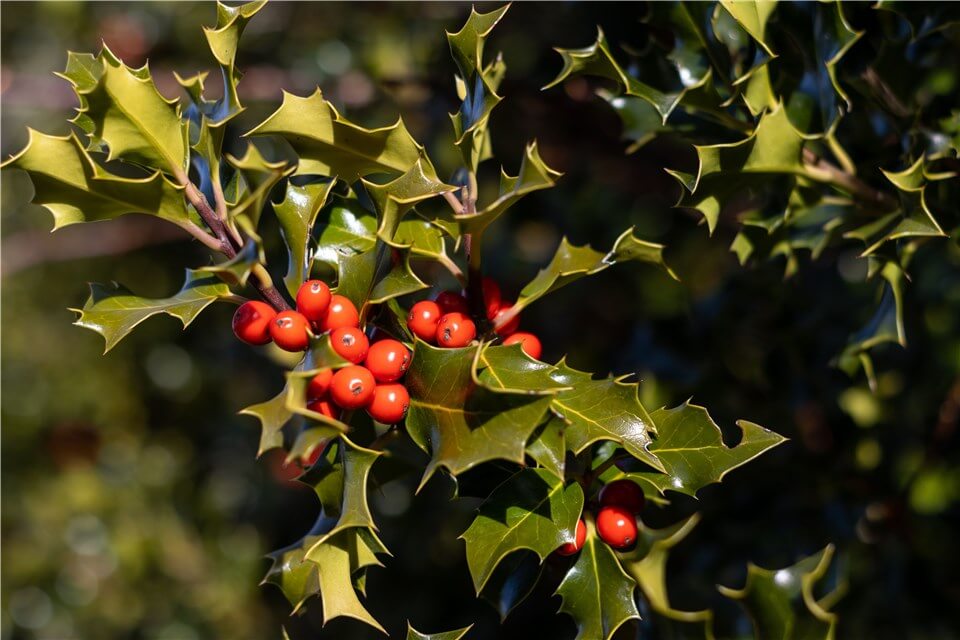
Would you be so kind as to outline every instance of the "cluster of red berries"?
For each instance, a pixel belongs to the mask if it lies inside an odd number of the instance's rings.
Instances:
[[[383,339],[371,344],[359,325],[359,314],[351,301],[343,296],[331,295],[328,285],[318,280],[309,280],[299,288],[296,298],[297,311],[276,312],[268,304],[250,300],[239,307],[233,318],[233,329],[238,338],[250,344],[261,345],[272,341],[286,351],[302,351],[308,347],[311,334],[318,332],[329,332],[332,350],[352,364],[336,370],[324,369],[311,379],[307,391],[308,409],[335,419],[339,418],[340,409],[352,410],[364,408],[374,420],[386,424],[393,424],[403,419],[409,404],[409,393],[399,382],[410,365],[411,355],[408,349],[397,340]]]
[[[600,508],[596,516],[596,531],[602,541],[617,550],[627,550],[636,543],[638,535],[637,517],[644,505],[645,499],[641,488],[634,482],[625,479],[612,482],[604,486],[599,495]],[[557,555],[569,556],[578,552],[585,542],[587,530],[582,518],[577,525],[574,542],[565,543],[556,550]]]
[[[468,302],[464,296],[453,292],[446,291],[441,293],[433,300],[424,300],[413,305],[407,319],[407,325],[411,332],[425,342],[448,348],[457,348],[467,346],[476,336],[476,325],[470,315]],[[532,358],[537,359],[541,356],[542,346],[538,338],[531,333],[519,332],[519,317],[514,317],[510,322],[496,330],[497,334],[505,337],[504,345],[519,343],[523,351]],[[486,318],[495,325],[514,304],[502,301],[500,287],[493,279],[484,277],[482,281],[482,289]]]

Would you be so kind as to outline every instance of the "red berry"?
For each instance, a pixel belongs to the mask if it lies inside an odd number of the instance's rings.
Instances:
[[[574,542],[567,542],[560,546],[556,551],[557,554],[563,556],[569,556],[574,554],[581,549],[585,541],[587,530],[584,522],[581,518],[577,523]]]
[[[503,326],[495,329],[495,331],[498,335],[505,336],[509,336],[517,331],[519,327],[519,315],[516,315],[510,322]],[[496,326],[505,313],[513,307],[513,303],[506,303],[501,305],[499,309],[492,320],[495,326]]]
[[[620,479],[607,484],[602,488],[599,494],[599,499],[601,506],[618,506],[627,509],[635,514],[639,513],[642,509],[645,502],[645,498],[642,489],[636,483],[626,479]]]
[[[603,541],[615,549],[627,549],[637,541],[638,530],[634,512],[620,506],[603,506],[598,513],[596,523],[598,534]]]
[[[366,359],[365,366],[369,369],[378,383],[393,382],[401,378],[408,368],[411,361],[410,351],[399,341],[391,339],[386,339],[372,344]]]
[[[310,401],[307,405],[307,409],[316,412],[333,419],[339,419],[340,410],[336,407],[327,399],[321,399],[317,398]]]
[[[364,367],[356,365],[351,365],[338,370],[334,375],[331,382],[330,396],[337,405],[345,409],[357,409],[366,405],[372,396],[375,388],[375,381],[369,370]]]
[[[296,311],[287,310],[278,313],[270,324],[270,334],[276,345],[285,350],[293,352],[305,350],[309,343],[309,323],[305,316]]]
[[[296,309],[305,316],[312,323],[318,326],[325,319],[331,300],[330,288],[321,280],[308,280],[301,285],[296,296]]]
[[[233,330],[238,339],[252,345],[261,345],[271,341],[269,325],[276,315],[276,311],[268,304],[258,301],[249,301],[242,304],[236,311],[233,317],[232,324]]]
[[[467,301],[462,295],[453,292],[445,291],[438,294],[435,300],[436,304],[440,307],[442,314],[447,314],[457,312],[465,314],[469,314],[469,307]]]
[[[500,307],[501,299],[501,291],[498,283],[490,277],[482,277],[482,291],[486,314],[487,319],[492,320],[496,314]]]
[[[438,324],[436,334],[436,339],[439,346],[451,348],[463,347],[469,344],[476,336],[476,330],[474,322],[467,316],[461,313],[454,312],[443,315]]]
[[[355,364],[362,362],[367,356],[369,348],[369,342],[366,336],[359,328],[353,327],[341,327],[332,331],[330,335],[330,342],[333,349],[336,353],[345,359]]]
[[[329,368],[323,369],[312,378],[309,383],[307,389],[307,396],[308,400],[323,399],[327,396],[333,375],[333,370]]]
[[[321,324],[322,331],[332,331],[341,327],[359,327],[359,315],[355,306],[349,299],[343,296],[334,294],[331,298],[327,313]]]
[[[409,404],[409,395],[407,390],[402,384],[394,383],[390,384],[379,385],[374,389],[372,398],[366,408],[369,415],[375,420],[384,424],[393,424],[402,420],[406,415]]]
[[[407,319],[407,326],[413,334],[422,340],[431,343],[435,342],[437,325],[442,314],[440,307],[436,302],[426,300],[415,303],[411,309]]]
[[[503,345],[509,345],[519,343],[523,352],[534,359],[539,359],[542,353],[542,346],[540,340],[533,334],[525,332],[518,332],[509,336],[503,341]]]

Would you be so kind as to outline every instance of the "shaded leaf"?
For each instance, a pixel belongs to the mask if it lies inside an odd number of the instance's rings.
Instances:
[[[309,277],[311,260],[309,253],[310,235],[321,209],[325,204],[336,181],[331,181],[324,183],[312,183],[300,187],[288,181],[283,201],[274,205],[274,211],[280,226],[281,233],[288,252],[288,264],[284,282],[290,295],[295,295],[302,283]]]
[[[565,477],[565,460],[567,447],[564,434],[566,423],[555,415],[549,418],[534,434],[527,445],[527,453],[536,461],[538,465],[560,477]]]
[[[777,4],[776,0],[720,0],[720,4],[750,35],[771,57],[776,55],[766,41],[766,25]]]
[[[408,626],[406,640],[461,640],[470,630],[473,626],[472,624],[464,628],[446,632],[442,632],[431,634],[422,633],[416,630],[408,621]]]
[[[474,379],[476,383],[492,390],[517,393],[547,394],[570,388],[570,386],[554,379],[552,375],[557,369],[553,366],[533,359],[522,350],[521,345],[497,346],[486,344],[481,346],[477,357]]]
[[[535,553],[527,551],[520,551],[509,555],[500,562],[487,581],[479,595],[493,606],[498,612],[502,623],[513,609],[523,602],[532,592],[545,568],[540,559]]]

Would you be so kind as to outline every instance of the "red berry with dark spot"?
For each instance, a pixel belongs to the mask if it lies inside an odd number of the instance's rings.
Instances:
[[[434,343],[436,338],[436,330],[440,319],[443,314],[438,304],[433,301],[424,300],[414,304],[409,313],[407,320],[407,327],[413,334],[422,340],[430,343]]]
[[[602,488],[599,494],[599,499],[601,506],[618,506],[627,509],[635,514],[639,513],[643,508],[645,502],[645,498],[642,489],[636,483],[626,479],[620,479],[607,484]]]
[[[359,314],[354,304],[347,298],[343,296],[334,294],[331,299],[326,315],[321,324],[322,331],[332,331],[341,327],[359,327]]]
[[[307,388],[307,396],[308,400],[319,399],[324,399],[328,395],[333,374],[333,370],[329,368],[320,370],[310,381]]]
[[[331,382],[330,397],[339,407],[346,409],[357,409],[365,406],[372,397],[376,384],[371,372],[363,366],[351,365],[338,370],[334,375]]]
[[[596,521],[597,533],[602,540],[614,549],[623,550],[629,548],[637,541],[638,529],[634,512],[623,507],[617,506],[604,506],[598,512]]]
[[[503,326],[495,329],[496,333],[501,336],[510,336],[518,330],[519,326],[519,315],[516,315],[510,322]],[[499,323],[502,317],[513,307],[513,303],[506,303],[501,305],[499,309],[492,320],[495,326]]]
[[[375,420],[384,424],[394,424],[402,420],[406,415],[409,405],[409,395],[407,389],[401,384],[394,383],[379,385],[374,389],[372,398],[366,408],[369,415]]]
[[[366,336],[359,328],[353,327],[341,327],[332,331],[330,335],[330,342],[333,349],[336,353],[345,359],[357,365],[366,358],[370,347],[369,342]]]
[[[296,296],[296,309],[305,316],[313,325],[319,326],[325,318],[331,301],[331,293],[327,284],[319,280],[308,280],[300,286]]]
[[[442,347],[453,348],[463,347],[469,344],[476,336],[476,330],[474,322],[466,315],[462,313],[455,312],[446,314],[442,316],[437,326],[436,339],[438,345]]]
[[[409,350],[399,341],[391,339],[386,339],[375,343],[371,346],[367,355],[365,365],[371,372],[378,383],[393,382],[400,379],[406,372],[411,362],[411,355]]]
[[[483,277],[482,282],[482,291],[486,314],[487,319],[492,320],[496,314],[500,307],[501,301],[501,291],[498,283],[490,277]]]
[[[440,307],[442,314],[447,314],[456,312],[465,314],[469,314],[469,308],[467,300],[461,295],[453,292],[445,291],[438,294],[435,300],[436,304]]]
[[[586,538],[587,529],[583,520],[582,519],[577,522],[574,542],[569,542],[565,543],[556,549],[556,554],[563,556],[569,556],[575,554],[582,548]]]
[[[296,311],[288,310],[278,313],[270,324],[270,334],[275,344],[282,349],[293,352],[306,350],[309,343],[309,323],[306,317]]]
[[[511,335],[504,340],[503,345],[520,344],[523,352],[534,359],[539,359],[542,353],[542,346],[540,340],[533,334],[525,332],[518,332]]]
[[[271,341],[270,324],[277,314],[273,307],[263,302],[257,301],[248,301],[239,306],[233,317],[232,324],[233,330],[238,339],[252,345],[262,345]]]

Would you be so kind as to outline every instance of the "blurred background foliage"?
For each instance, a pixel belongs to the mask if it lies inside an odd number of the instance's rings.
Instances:
[[[503,51],[509,69],[492,127],[495,152],[513,173],[526,140],[536,138],[546,162],[566,173],[557,188],[530,196],[487,234],[485,265],[511,295],[550,257],[561,236],[603,248],[629,223],[642,238],[668,244],[667,258],[682,284],[649,267],[618,267],[558,293],[524,313],[524,326],[542,336],[547,361],[565,355],[576,368],[638,374],[646,406],[704,403],[733,440],[733,419],[745,417],[790,437],[791,441],[703,491],[698,502],[678,497],[670,508],[645,514],[648,524],[662,526],[701,510],[703,522],[671,555],[669,585],[674,607],[687,610],[715,607],[720,638],[748,633],[735,607],[718,596],[714,584],[741,585],[748,560],[766,567],[785,566],[833,541],[841,558],[835,580],[844,585],[839,638],[950,638],[960,626],[960,505],[960,253],[956,236],[924,245],[913,262],[907,301],[908,349],[889,344],[877,351],[878,391],[828,366],[851,332],[868,320],[877,300],[854,251],[801,262],[796,275],[784,280],[782,262],[742,268],[729,248],[734,232],[720,227],[712,239],[695,217],[671,208],[680,189],[662,169],[690,157],[690,148],[660,139],[627,156],[618,117],[581,79],[542,93],[561,65],[552,47],[591,43],[600,23],[614,46],[635,46],[642,4],[519,3],[500,24],[487,49]],[[376,638],[374,631],[340,619],[321,631],[319,605],[293,620],[279,591],[256,585],[267,567],[263,553],[294,541],[313,523],[318,507],[313,494],[291,482],[275,457],[255,461],[258,426],[235,411],[275,393],[283,385],[276,352],[246,350],[229,335],[230,306],[214,308],[183,333],[174,319],[152,319],[104,358],[101,337],[69,325],[86,295],[83,280],[122,282],[142,295],[159,296],[177,290],[185,267],[207,260],[197,244],[145,217],[70,227],[51,237],[49,213],[28,203],[33,190],[25,175],[5,171],[2,180],[2,634],[4,638],[276,638],[283,623],[296,638]],[[249,25],[239,54],[246,111],[233,125],[240,134],[279,105],[282,88],[303,96],[317,85],[354,120],[371,127],[392,122],[398,111],[440,167],[457,164],[448,117],[457,102],[443,30],[461,25],[470,5],[449,3],[272,3]],[[65,63],[67,50],[97,52],[101,39],[132,67],[149,60],[155,81],[167,97],[180,91],[173,78],[213,66],[198,27],[215,21],[212,3],[37,2],[0,5],[0,87],[3,157],[24,146],[27,124],[48,133],[66,134],[74,98],[67,83],[53,76]],[[370,611],[398,636],[407,617],[421,630],[440,630],[475,623],[476,638],[574,637],[573,621],[553,614],[559,602],[545,591],[529,599],[500,627],[494,608],[474,598],[459,539],[477,502],[449,502],[450,488],[436,481],[414,498],[412,480],[387,483],[372,497],[375,516],[394,558],[368,575]],[[939,68],[936,87],[956,102],[958,69]],[[956,48],[956,26],[933,36]],[[496,165],[480,171],[493,190]],[[870,140],[861,138],[855,152],[870,154]]]

